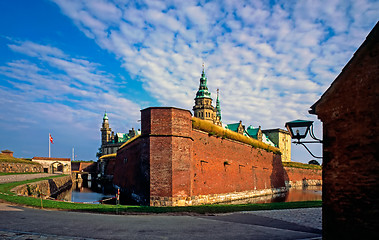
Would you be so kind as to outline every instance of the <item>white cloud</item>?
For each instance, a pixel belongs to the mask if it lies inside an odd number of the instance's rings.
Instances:
[[[113,124],[120,127],[119,131],[124,131],[139,125],[136,121],[139,117],[140,108],[138,104],[124,97],[114,88],[116,78],[102,71],[100,65],[81,58],[73,58],[57,48],[30,42],[22,42],[8,46],[13,50],[32,57],[34,63],[27,60],[17,60],[0,67],[0,75],[6,76],[11,88],[4,86],[0,87],[0,106],[8,115],[6,120],[1,123],[2,127],[13,125],[34,128],[37,124],[41,124],[48,128],[58,131],[75,132],[87,132],[92,139],[98,138],[98,133],[92,130],[99,127],[102,111],[107,110],[113,118]],[[18,116],[28,116],[23,119]]]
[[[61,57],[65,57],[64,53],[59,49],[54,47],[37,44],[29,41],[27,41],[17,44],[10,44],[9,47],[14,51],[22,53],[32,57],[51,56]]]
[[[254,120],[264,128],[281,127],[284,119],[290,120],[301,117],[326,88],[331,83],[376,22],[378,11],[378,4],[374,1],[344,1],[340,0],[324,1],[299,1],[295,3],[284,1],[277,1],[271,5],[266,1],[209,1],[205,3],[198,1],[149,1],[116,5],[112,8],[106,9],[85,7],[92,1],[83,1],[76,3],[55,1],[82,31],[91,35],[100,46],[112,52],[121,59],[122,65],[136,81],[142,81],[145,89],[163,105],[173,105],[188,109],[192,108],[194,95],[198,87],[202,61],[205,61],[209,87],[215,97],[216,88],[220,88],[223,117],[224,121],[235,121],[240,119],[247,123]],[[103,15],[111,10],[122,14],[114,14],[119,21],[105,19]],[[90,20],[89,16],[97,21]]]

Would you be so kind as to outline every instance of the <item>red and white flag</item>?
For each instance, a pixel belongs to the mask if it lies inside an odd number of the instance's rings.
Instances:
[[[53,139],[50,133],[49,135],[49,139],[52,144],[55,144],[53,143]]]

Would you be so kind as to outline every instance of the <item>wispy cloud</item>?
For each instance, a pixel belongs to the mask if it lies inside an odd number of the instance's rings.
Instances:
[[[62,11],[75,22],[82,31],[94,38],[101,47],[113,52],[122,60],[122,64],[135,80],[143,82],[143,87],[163,105],[174,105],[188,109],[192,108],[194,95],[197,90],[202,61],[206,62],[206,70],[211,90],[214,94],[217,87],[221,90],[222,108],[225,121],[236,121],[241,119],[245,122],[265,125],[264,127],[281,127],[286,120],[302,117],[310,106],[334,79],[376,21],[378,11],[378,3],[374,1],[341,1],[300,1],[296,2],[276,1],[272,6],[266,1],[213,1],[205,3],[194,1],[144,1],[113,4],[113,7],[106,8],[102,11],[97,1],[65,1],[55,0]],[[106,12],[114,12],[112,19],[103,18]]]
[[[72,50],[65,47],[65,38],[51,40],[13,36],[7,38],[8,47],[14,54],[0,64],[1,83],[0,88],[0,108],[8,114],[0,116],[0,128],[32,129],[38,125],[50,129],[58,129],[62,132],[89,136],[83,137],[99,143],[99,132],[92,129],[99,129],[102,111],[108,110],[112,127],[116,131],[125,131],[136,124],[140,114],[140,106],[147,107],[156,99],[155,104],[192,109],[201,73],[201,65],[205,61],[209,89],[215,99],[216,89],[220,89],[222,117],[225,124],[242,120],[245,124],[273,128],[282,127],[286,121],[301,118],[311,118],[307,111],[333,81],[375,24],[379,13],[379,2],[374,0],[270,1],[257,0],[245,1],[222,0],[202,1],[195,0],[183,1],[178,0],[158,1],[52,0],[83,34],[81,39],[88,38],[100,47],[95,50],[110,58],[114,57],[117,67],[95,56],[86,56],[86,50],[72,55]],[[113,69],[125,68],[125,78]],[[147,95],[145,99],[136,94]]]
[[[113,88],[116,84],[115,77],[103,71],[100,64],[91,62],[83,58],[72,58],[56,47],[26,41],[8,45],[11,49],[31,58],[30,60],[23,59],[10,62],[0,68],[0,74],[7,77],[7,83],[13,87],[0,86],[0,106],[7,114],[7,122],[3,122],[4,126],[19,126],[18,122],[22,125],[27,123],[32,124],[44,124],[51,129],[60,129],[63,124],[66,132],[69,125],[72,131],[88,132],[92,139],[98,138],[98,133],[92,130],[99,127],[102,112],[106,109],[113,118],[113,123],[126,128],[133,127],[139,117],[139,105],[124,97]],[[29,116],[22,119],[16,116]],[[121,132],[128,129],[120,129]]]

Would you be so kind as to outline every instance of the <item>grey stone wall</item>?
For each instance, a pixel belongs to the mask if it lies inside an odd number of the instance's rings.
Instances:
[[[37,172],[43,172],[43,168],[41,165],[37,164],[18,163],[0,162],[0,172],[7,173],[18,173]]]
[[[28,196],[40,197],[47,198],[54,194],[56,194],[65,189],[66,189],[72,185],[72,180],[71,176],[65,176],[57,178],[51,179],[50,179],[37,182],[23,185],[21,185],[11,190],[14,192],[19,195]]]

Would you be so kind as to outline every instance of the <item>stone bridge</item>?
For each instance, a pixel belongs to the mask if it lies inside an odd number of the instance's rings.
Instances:
[[[42,165],[45,173],[54,173],[67,174],[71,174],[71,159],[69,158],[59,158],[39,157],[35,157],[31,159],[33,160],[31,161],[36,162]]]

